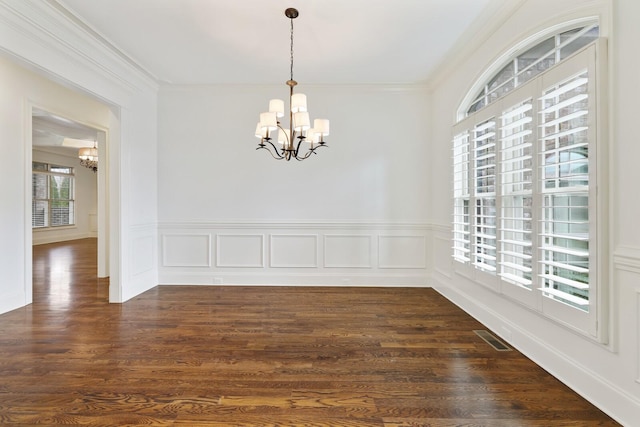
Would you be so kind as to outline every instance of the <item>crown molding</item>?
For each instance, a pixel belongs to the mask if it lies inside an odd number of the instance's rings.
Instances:
[[[46,72],[75,84],[77,76],[84,72],[99,75],[128,94],[144,92],[156,93],[158,89],[157,80],[147,71],[69,11],[56,0],[44,0],[35,2],[20,0],[0,0],[0,48],[33,68]]]
[[[80,16],[76,14],[59,0],[45,0],[51,4],[51,6],[57,10],[73,23],[87,33],[94,39],[108,49],[115,55],[120,57],[125,62],[142,74],[153,81],[157,84],[159,83],[159,79],[154,74],[137,62],[129,55],[113,43],[105,36],[98,31],[83,20]]]

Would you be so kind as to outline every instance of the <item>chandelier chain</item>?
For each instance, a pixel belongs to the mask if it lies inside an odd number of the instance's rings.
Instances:
[[[293,48],[294,40],[293,18],[290,18],[290,80],[293,80],[293,68],[294,56],[294,52]]]

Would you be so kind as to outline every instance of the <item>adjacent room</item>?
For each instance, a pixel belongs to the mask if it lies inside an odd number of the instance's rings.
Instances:
[[[109,0],[0,0],[0,174],[5,182],[0,193],[0,425],[451,426],[637,425],[640,414],[640,245],[637,153],[635,115],[639,86],[640,3],[634,0],[287,0]]]

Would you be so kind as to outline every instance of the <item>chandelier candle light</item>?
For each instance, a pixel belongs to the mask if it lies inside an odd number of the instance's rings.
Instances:
[[[269,111],[260,114],[260,120],[256,128],[255,136],[260,139],[257,149],[266,149],[276,159],[280,160],[284,159],[288,161],[293,158],[300,161],[306,159],[320,147],[327,146],[323,138],[329,134],[329,119],[315,119],[313,128],[311,128],[309,114],[307,110],[307,102],[306,95],[301,93],[294,93],[294,87],[298,84],[293,78],[293,21],[299,14],[295,8],[287,8],[284,15],[290,19],[291,24],[290,73],[290,78],[286,83],[289,88],[289,129],[284,128],[279,119],[285,116],[284,100],[278,99],[272,99],[269,103]],[[301,153],[300,149],[303,142],[309,144],[307,151]],[[277,143],[281,145],[279,149],[272,141],[277,130]]]

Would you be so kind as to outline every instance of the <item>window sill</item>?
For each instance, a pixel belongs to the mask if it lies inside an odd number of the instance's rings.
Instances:
[[[32,228],[32,232],[38,233],[41,232],[47,232],[63,230],[73,230],[78,228],[77,225],[70,225],[66,226],[46,227]]]

